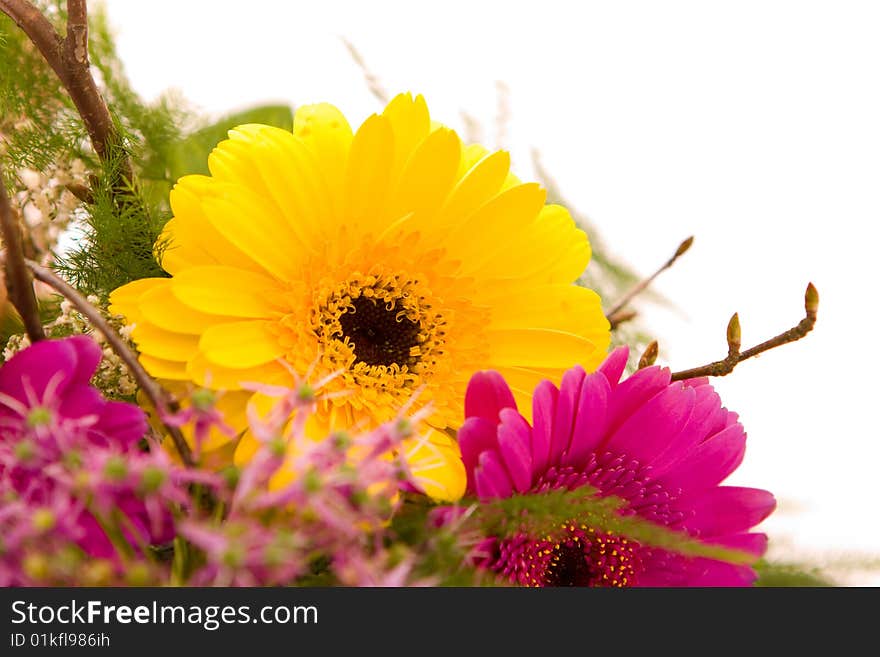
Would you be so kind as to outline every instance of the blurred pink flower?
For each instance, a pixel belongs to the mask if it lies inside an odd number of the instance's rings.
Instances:
[[[401,451],[403,441],[412,436],[413,424],[404,419],[388,422],[371,431],[349,434],[337,432],[320,441],[307,437],[304,427],[317,402],[324,399],[319,386],[298,383],[292,388],[253,386],[278,401],[262,417],[253,408],[249,414],[249,428],[258,443],[256,453],[238,470],[236,480],[221,499],[228,511],[222,522],[207,516],[191,518],[180,525],[180,534],[204,553],[204,563],[192,574],[192,583],[204,586],[263,586],[288,585],[310,574],[316,554],[326,561],[324,574],[337,584],[363,586],[398,586],[410,581],[414,558],[394,559],[383,543],[389,519],[400,500],[401,490],[413,488],[413,480]],[[285,478],[280,485],[275,478],[281,472]]]
[[[7,548],[10,536],[20,536],[15,542],[25,546],[27,536],[45,546],[67,541],[92,557],[117,559],[119,547],[110,537],[127,542],[135,553],[145,544],[169,541],[175,534],[169,505],[188,502],[183,485],[191,479],[183,470],[172,464],[163,451],[144,452],[138,444],[148,431],[144,412],[132,404],[107,400],[89,383],[101,360],[101,349],[90,337],[79,335],[67,338],[41,341],[14,355],[0,369],[0,497],[15,501],[4,509],[13,511],[4,517]],[[51,526],[43,536],[34,536],[28,525],[36,512],[47,518],[53,509]],[[20,567],[23,555],[5,552],[6,568]]]

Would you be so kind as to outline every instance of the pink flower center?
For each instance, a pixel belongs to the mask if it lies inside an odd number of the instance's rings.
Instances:
[[[637,542],[608,533],[600,533],[584,525],[567,524],[564,528],[562,536],[555,539],[549,536],[542,539],[534,539],[524,535],[501,541],[497,546],[496,555],[488,567],[522,585],[540,587],[553,586],[623,587],[633,586],[642,567],[642,548]]]
[[[632,540],[596,530],[574,519],[565,524],[561,536],[538,538],[524,534],[494,542],[485,566],[520,584],[528,586],[578,586],[621,587],[634,586],[649,556],[657,552]],[[573,490],[583,486],[593,486],[599,496],[615,495],[628,503],[620,512],[625,515],[636,514],[651,521],[674,528],[680,526],[686,516],[673,505],[680,490],[669,490],[651,478],[649,469],[636,460],[609,453],[591,454],[586,463],[576,468],[569,466],[551,467],[539,477],[532,489],[533,493],[557,489]]]

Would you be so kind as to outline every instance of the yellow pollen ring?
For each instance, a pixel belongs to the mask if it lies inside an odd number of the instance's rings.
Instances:
[[[343,371],[340,382],[350,389],[354,387],[364,393],[362,400],[367,404],[378,396],[393,395],[399,403],[421,386],[445,356],[446,319],[439,309],[442,305],[432,294],[422,277],[397,271],[390,272],[377,269],[367,273],[354,271],[343,280],[332,283],[326,281],[316,287],[305,328],[317,342],[317,349],[323,356],[323,364],[330,369]],[[290,321],[290,331],[296,330]]]

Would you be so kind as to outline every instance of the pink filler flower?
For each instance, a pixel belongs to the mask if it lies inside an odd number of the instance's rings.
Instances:
[[[77,335],[65,339],[40,341],[17,354],[0,367],[0,494],[5,499],[17,500],[23,511],[15,516],[25,525],[36,509],[68,509],[57,517],[56,533],[67,527],[68,538],[76,542],[91,557],[111,557],[115,550],[91,510],[121,511],[143,540],[161,541],[173,538],[173,527],[166,509],[155,507],[156,499],[145,503],[138,491],[143,474],[153,470],[171,479],[171,468],[161,457],[139,451],[138,442],[147,432],[145,413],[135,405],[106,399],[89,383],[103,355],[100,348],[89,336]],[[125,471],[124,479],[114,478],[107,466],[114,462]],[[127,527],[125,533],[132,543],[138,542]],[[83,497],[91,498],[90,509],[85,508]]]
[[[546,380],[537,386],[533,399],[533,426],[518,412],[511,390],[498,372],[479,372],[472,377],[466,393],[466,420],[458,435],[470,492],[482,499],[502,498],[517,494],[592,486],[603,496],[615,495],[627,503],[622,511],[689,534],[703,542],[762,555],[767,547],[767,535],[748,531],[774,511],[776,499],[766,490],[719,485],[743,460],[746,435],[737,415],[722,407],[719,396],[705,378],[673,383],[668,368],[646,367],[619,383],[629,351],[624,347],[614,350],[596,372],[588,375],[578,366],[565,373],[559,389]],[[518,584],[533,586],[740,586],[753,584],[757,576],[752,567],[703,558],[691,558],[594,530],[572,518],[563,537],[553,541],[526,535],[486,541],[480,565],[503,575]]]

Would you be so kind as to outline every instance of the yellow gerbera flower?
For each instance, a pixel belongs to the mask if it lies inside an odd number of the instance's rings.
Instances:
[[[556,379],[576,362],[591,370],[603,360],[609,344],[609,328],[596,293],[574,284],[591,258],[590,242],[563,207],[545,204],[546,191],[537,183],[522,183],[509,172],[509,154],[462,143],[455,132],[431,121],[424,98],[406,94],[395,97],[380,115],[370,116],[354,134],[341,111],[326,103],[299,108],[292,133],[264,125],[239,125],[209,156],[210,175],[181,177],[170,196],[174,216],[165,227],[162,265],[172,278],[138,280],[113,292],[111,309],[132,322],[143,365],[157,378],[225,390],[228,408],[262,400],[242,388],[242,382],[290,383],[292,370],[319,379],[339,370],[324,390],[343,393],[321,403],[313,429],[319,437],[334,428],[368,428],[393,417],[416,395],[415,409],[430,404],[430,438],[409,455],[417,471],[428,457],[436,461],[421,471],[430,495],[451,500],[462,495],[465,479],[456,444],[448,435],[462,423],[464,394],[470,374],[479,369],[497,369],[511,385],[523,410],[530,409],[530,393],[542,378]],[[236,461],[246,460],[256,447],[247,435],[236,448]],[[228,439],[218,433],[204,449],[219,448]]]

